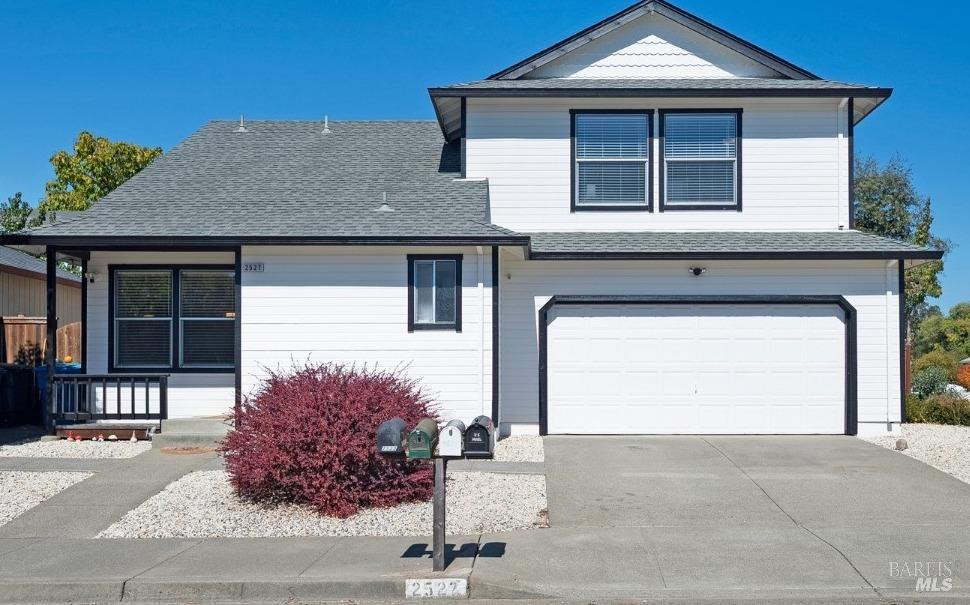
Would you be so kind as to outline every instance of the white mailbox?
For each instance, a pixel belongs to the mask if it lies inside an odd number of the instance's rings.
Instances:
[[[461,421],[456,419],[451,421],[439,432],[438,439],[438,455],[441,457],[462,457],[465,427]]]

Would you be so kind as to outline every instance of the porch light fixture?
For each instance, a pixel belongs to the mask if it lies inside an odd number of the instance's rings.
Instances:
[[[84,273],[83,277],[88,280],[89,283],[94,283],[98,274],[96,272],[90,271],[85,273]]]

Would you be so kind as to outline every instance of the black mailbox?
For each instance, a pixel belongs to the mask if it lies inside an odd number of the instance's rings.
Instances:
[[[465,456],[469,458],[491,458],[493,455],[494,433],[494,428],[492,420],[486,416],[480,416],[475,418],[465,431]]]
[[[407,426],[405,421],[400,418],[394,418],[384,422],[377,428],[377,452],[383,455],[393,456],[404,455],[405,451],[405,442],[407,434]]]

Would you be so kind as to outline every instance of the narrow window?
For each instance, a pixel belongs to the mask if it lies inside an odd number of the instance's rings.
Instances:
[[[118,271],[115,276],[114,289],[114,355],[114,366],[121,368],[169,368],[172,364],[172,272],[167,270],[154,271]]]
[[[738,209],[740,202],[738,151],[740,136],[740,112],[734,110],[722,112],[662,112],[663,164],[662,199],[663,209]]]
[[[410,284],[409,315],[409,330],[438,329],[448,329],[460,331],[461,327],[461,256],[436,257],[409,255],[409,280]]]
[[[235,291],[233,271],[206,271],[184,270],[179,273],[180,311],[180,358],[182,367],[197,367],[230,368],[234,363],[234,347]]]
[[[647,112],[589,113],[573,112],[574,156],[574,177],[573,206],[575,210],[593,209],[648,210],[650,206],[650,190],[649,183],[650,165],[649,152],[650,148],[651,114]]]

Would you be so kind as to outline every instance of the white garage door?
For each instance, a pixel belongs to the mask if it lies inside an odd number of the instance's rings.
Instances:
[[[845,432],[845,331],[842,309],[832,305],[557,305],[550,310],[547,337],[547,429],[549,434],[840,434]]]

